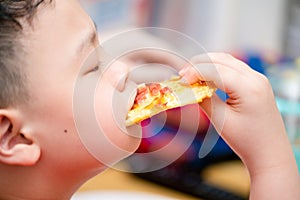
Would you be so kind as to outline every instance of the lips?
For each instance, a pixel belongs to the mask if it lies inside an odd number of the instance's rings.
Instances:
[[[137,88],[135,88],[131,93],[129,97],[128,106],[127,110],[129,111],[133,106],[134,104],[135,99],[137,95]]]

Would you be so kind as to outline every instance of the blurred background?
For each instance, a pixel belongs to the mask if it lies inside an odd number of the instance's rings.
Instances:
[[[254,69],[266,75],[270,80],[276,96],[278,105],[286,124],[288,134],[294,149],[296,158],[300,162],[300,67],[300,0],[197,0],[81,0],[82,4],[97,25],[100,36],[100,40],[122,31],[137,27],[156,27],[169,28],[186,34],[201,44],[206,51],[221,51],[230,53],[243,60]],[[249,178],[241,163],[236,164],[236,159],[228,149],[220,144],[221,151],[215,150],[211,158],[217,160],[220,151],[228,155],[225,160],[234,160],[235,164],[221,165],[214,170],[204,169],[209,171],[205,173],[197,171],[201,176],[199,183],[202,188],[208,185],[231,193],[238,194],[242,198],[246,198],[249,191]],[[147,174],[143,178],[165,185],[159,178],[157,174]],[[83,190],[91,188],[104,188],[102,182],[96,181],[84,186]],[[177,186],[182,178],[174,177]],[[174,186],[166,185],[170,188],[180,190]],[[184,191],[188,194],[196,188]],[[166,177],[162,179],[172,180],[172,177]],[[172,170],[178,166],[173,166]],[[185,187],[180,184],[180,188]],[[218,199],[213,197],[210,199]]]
[[[267,0],[263,1],[255,0],[229,0],[225,1],[219,0],[136,0],[81,0],[86,9],[99,27],[99,32],[118,31],[131,27],[142,27],[147,26],[162,27],[177,30],[190,36],[199,42],[209,51],[235,51],[283,54],[290,56],[296,56],[300,53],[299,46],[299,27],[300,21],[299,0]]]

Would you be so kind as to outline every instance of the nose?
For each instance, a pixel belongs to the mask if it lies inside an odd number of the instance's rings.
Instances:
[[[122,92],[124,89],[126,81],[128,77],[129,72],[129,68],[125,63],[118,61],[114,61],[110,66],[108,70],[109,78],[109,80],[113,87],[117,89],[118,91]]]

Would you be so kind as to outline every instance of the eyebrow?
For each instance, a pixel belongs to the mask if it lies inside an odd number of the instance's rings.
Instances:
[[[95,22],[93,20],[93,22],[95,29],[89,28],[88,32],[87,30],[86,32],[83,38],[82,38],[80,43],[77,48],[75,52],[76,54],[77,55],[81,53],[85,48],[88,44],[92,44],[95,43],[98,37],[97,36],[97,27]]]

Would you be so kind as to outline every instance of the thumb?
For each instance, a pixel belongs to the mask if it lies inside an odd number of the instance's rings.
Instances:
[[[227,105],[224,101],[221,100],[219,96],[215,93],[214,93],[212,97],[207,99],[204,99],[202,103],[199,105],[201,106],[215,128],[219,134],[221,134],[223,130],[225,122],[226,113],[228,112]]]

